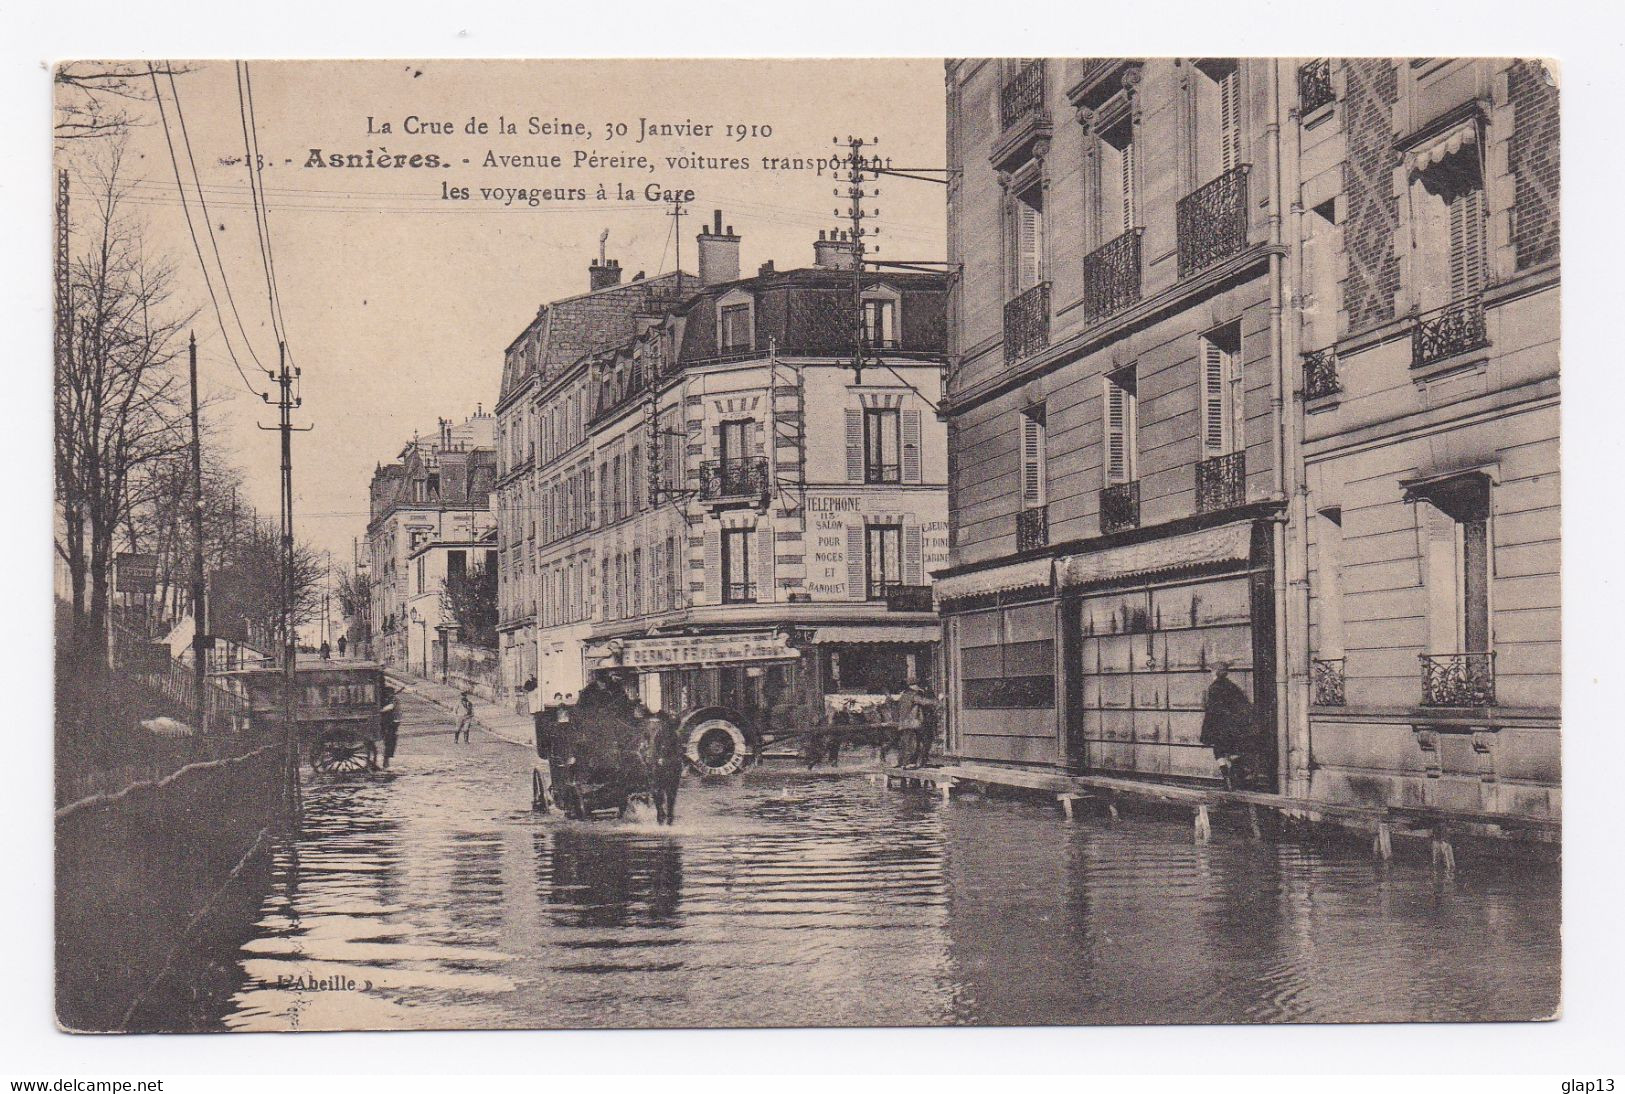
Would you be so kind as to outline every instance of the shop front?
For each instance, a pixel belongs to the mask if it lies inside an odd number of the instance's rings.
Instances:
[[[1200,743],[1205,695],[1221,667],[1253,702],[1258,736],[1258,769],[1273,779],[1275,768],[1275,705],[1274,572],[1269,523],[1248,521],[1057,559],[1055,580],[1061,604],[1065,764],[1073,771],[1188,781],[1217,781],[1220,776],[1212,751]]]

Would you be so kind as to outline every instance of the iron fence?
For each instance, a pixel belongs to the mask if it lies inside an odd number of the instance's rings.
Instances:
[[[1049,541],[1047,506],[1039,506],[1023,510],[1017,514],[1017,551],[1022,552],[1046,546]]]
[[[1180,200],[1176,207],[1178,274],[1183,277],[1196,273],[1238,253],[1245,249],[1248,231],[1248,181],[1249,165],[1240,165],[1224,173]]]
[[[1083,261],[1085,312],[1088,322],[1100,319],[1139,301],[1141,297],[1141,276],[1142,272],[1141,243],[1144,228],[1132,228],[1090,253]]]
[[[1332,67],[1330,59],[1322,58],[1305,63],[1299,67],[1297,77],[1298,83],[1300,116],[1306,116],[1335,100],[1335,93],[1332,82]]]
[[[1316,659],[1312,661],[1312,703],[1321,706],[1345,706],[1345,662],[1343,658],[1334,659]]]
[[[1042,114],[1045,67],[1042,59],[1028,62],[1002,85],[1000,93],[1000,109],[1001,125],[1004,130],[1009,130],[1029,116]]]
[[[703,462],[701,466],[699,497],[703,500],[710,501],[745,498],[765,499],[769,490],[768,460],[765,455]]]
[[[1422,705],[1432,707],[1484,707],[1496,705],[1495,688],[1494,654],[1489,652],[1434,655],[1419,655],[1423,694]]]
[[[1304,398],[1313,399],[1336,394],[1343,390],[1339,374],[1339,361],[1334,346],[1304,353]]]
[[[1198,513],[1209,513],[1237,507],[1244,503],[1246,471],[1244,451],[1237,451],[1204,459],[1196,465],[1196,497]]]
[[[1003,319],[1003,327],[1006,364],[1013,363],[1047,347],[1049,343],[1050,303],[1050,282],[1041,282],[1005,304]]]
[[[1475,296],[1426,313],[1419,317],[1412,333],[1412,368],[1421,367],[1488,345],[1488,339],[1482,300]]]
[[[1101,533],[1108,534],[1136,527],[1140,524],[1140,493],[1138,480],[1108,485],[1100,491],[1099,501]]]

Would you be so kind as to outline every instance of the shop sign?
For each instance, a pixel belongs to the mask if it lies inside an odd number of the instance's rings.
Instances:
[[[157,556],[152,554],[120,553],[116,559],[115,584],[119,592],[150,594],[155,591],[158,566]]]
[[[613,640],[591,653],[600,668],[617,666],[644,670],[786,660],[798,658],[799,652],[788,646],[788,636],[779,632],[619,640]]]

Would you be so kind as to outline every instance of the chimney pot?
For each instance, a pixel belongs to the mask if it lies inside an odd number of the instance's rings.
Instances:
[[[714,211],[712,230],[707,231],[703,226],[698,236],[699,252],[698,259],[701,285],[708,286],[739,279],[740,273],[740,240],[733,233],[731,226],[724,232],[721,209]]]

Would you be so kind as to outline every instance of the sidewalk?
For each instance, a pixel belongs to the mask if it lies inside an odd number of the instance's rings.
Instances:
[[[485,701],[477,695],[470,695],[478,727],[505,741],[528,748],[534,748],[534,723],[530,717]],[[446,710],[454,724],[460,707],[458,688],[391,670],[385,672],[392,683]]]

